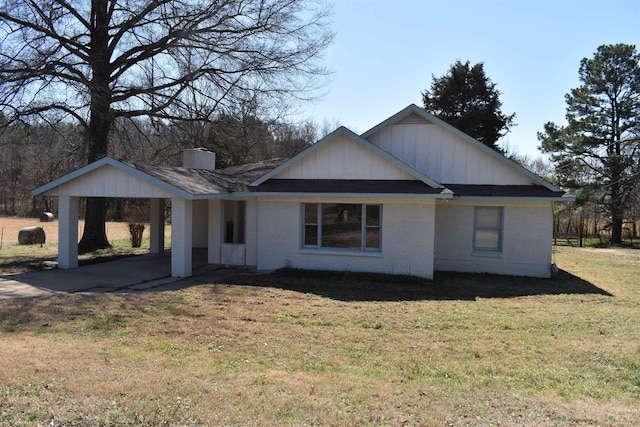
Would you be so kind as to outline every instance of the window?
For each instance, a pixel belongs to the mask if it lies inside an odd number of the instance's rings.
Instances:
[[[322,203],[304,203],[302,208],[303,214],[303,235],[302,242],[304,248],[324,248],[360,251],[379,251],[381,247],[381,205],[344,204]]]
[[[474,212],[474,227],[473,250],[483,252],[502,252],[502,246],[503,207],[475,207]]]

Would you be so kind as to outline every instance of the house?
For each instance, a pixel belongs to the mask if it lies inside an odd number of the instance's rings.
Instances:
[[[208,263],[253,266],[262,271],[288,267],[406,274],[430,278],[439,270],[549,277],[551,270],[553,203],[568,200],[562,190],[412,104],[360,136],[343,126],[289,160],[275,160],[215,170],[215,154],[201,150],[187,150],[183,168],[142,165],[107,157],[34,190],[33,194],[59,197],[59,268],[77,268],[78,210],[80,197],[148,198],[151,202],[150,252],[164,251],[164,201],[171,200],[171,248],[172,276],[185,277],[192,273],[192,248],[207,248]]]

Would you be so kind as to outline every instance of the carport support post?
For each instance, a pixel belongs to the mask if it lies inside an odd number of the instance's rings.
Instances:
[[[180,197],[172,197],[172,216],[171,251],[172,277],[188,277],[192,275],[192,230],[193,202]]]
[[[165,205],[164,199],[150,199],[150,253],[164,253],[165,219],[164,213]]]
[[[78,227],[79,205],[79,197],[59,196],[58,205],[58,214],[59,218],[58,231],[58,269],[73,269],[78,267]]]

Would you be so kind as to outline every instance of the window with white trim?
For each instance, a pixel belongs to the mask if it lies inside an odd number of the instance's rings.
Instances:
[[[371,204],[346,204],[324,203],[302,203],[303,224],[302,231],[302,248],[317,248],[356,251],[381,251],[381,220],[382,206]]]
[[[474,223],[473,250],[480,252],[489,252],[498,253],[502,252],[503,234],[503,219],[504,211],[502,207],[484,206],[478,206],[474,208]]]

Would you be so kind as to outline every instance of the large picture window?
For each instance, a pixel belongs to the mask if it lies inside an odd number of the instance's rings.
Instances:
[[[473,247],[474,251],[487,252],[501,252],[502,248],[503,232],[502,233],[503,221],[503,207],[475,207],[474,212],[474,230]]]
[[[381,245],[381,205],[354,204],[314,203],[304,203],[302,208],[303,214],[303,235],[302,242],[304,248],[324,248],[361,251],[380,251]]]

